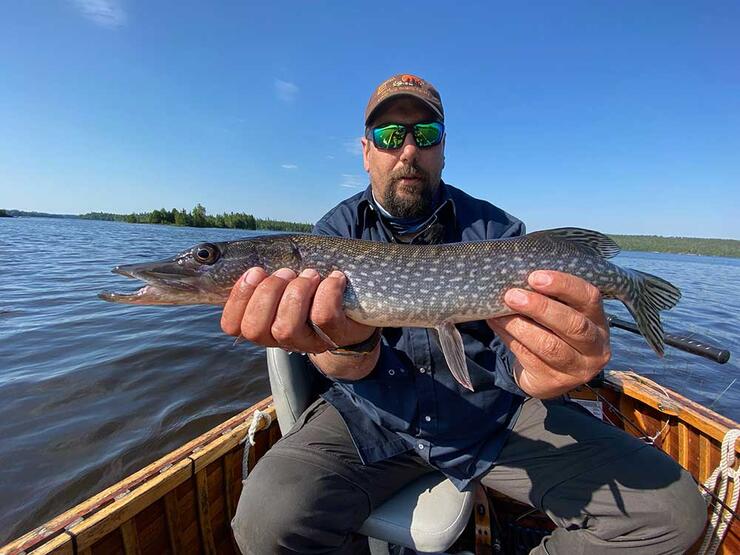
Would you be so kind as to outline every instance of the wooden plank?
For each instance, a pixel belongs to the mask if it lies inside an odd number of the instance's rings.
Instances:
[[[216,555],[216,551],[210,517],[210,511],[208,495],[207,478],[207,474],[205,468],[199,472],[195,474],[196,486],[196,495],[198,511],[198,518],[202,544],[203,550],[206,555]]]
[[[668,424],[666,431],[664,432],[665,438],[662,448],[666,452],[675,460],[678,461],[680,448],[679,445],[679,438],[678,423],[675,418],[671,418]]]
[[[34,555],[73,555],[74,551],[73,542],[73,538],[66,532],[64,531],[54,537],[49,538],[48,536],[38,535],[41,539],[35,544],[39,546],[33,550]],[[23,549],[19,540],[10,544],[0,547],[0,555],[20,555],[24,553],[30,552]]]
[[[72,538],[67,532],[63,532],[57,536],[50,539],[33,550],[33,555],[74,555],[74,547]],[[25,552],[15,547],[8,546],[0,547],[0,555],[19,555]]]
[[[679,421],[677,425],[678,445],[678,461],[680,465],[688,470],[689,468],[690,449],[689,438],[689,428],[684,421]]]
[[[229,528],[229,534],[232,552],[236,554],[240,553],[233,534],[230,529],[231,522],[235,515],[238,502],[238,493],[236,496],[234,491],[241,491],[241,472],[236,470],[242,462],[237,458],[239,451],[235,449],[225,455],[222,460],[224,481],[224,490],[226,517]]]
[[[224,477],[224,493],[226,505],[226,511],[227,517],[230,521],[235,514],[236,508],[234,501],[233,491],[236,487],[234,478],[235,452],[231,451],[224,456],[222,460]]]
[[[689,433],[688,439],[689,447],[689,459],[687,467],[686,467],[695,479],[699,482],[699,453],[700,433],[695,428],[687,426]]]
[[[170,548],[172,555],[178,555],[182,552],[180,538],[180,533],[181,529],[180,522],[180,515],[178,503],[177,488],[167,493],[164,497],[165,511],[165,515]]]
[[[709,438],[702,433],[699,437],[699,481],[703,483],[709,476],[714,469],[710,466],[710,453],[712,446]]]
[[[123,540],[125,555],[141,555],[141,549],[140,551],[135,524],[132,519],[122,523],[120,527]]]
[[[236,514],[236,509],[238,505],[242,490],[242,460],[244,456],[244,446],[240,445],[237,449],[235,449],[224,458],[228,467],[229,487],[229,502],[233,511],[231,518]]]
[[[480,484],[476,484],[474,492],[474,507],[473,511],[474,515],[475,531],[475,551],[476,555],[489,555],[493,553],[492,545],[493,545],[491,520],[489,503],[485,488]]]
[[[78,549],[84,549],[91,546],[106,535],[120,526],[143,509],[188,479],[192,473],[190,460],[186,459],[169,468],[157,477],[150,480],[129,494],[115,501],[81,522],[70,527],[69,532],[76,536]]]
[[[135,524],[139,549],[142,555],[159,555],[166,554],[171,555],[170,542],[166,517],[166,510],[164,498],[156,501],[137,515],[133,520]]]
[[[226,544],[229,543],[229,539],[232,535],[230,524],[230,520],[227,515],[226,506],[226,500],[224,484],[223,459],[213,462],[206,470],[209,507],[209,515],[214,541],[218,551],[221,552]]]

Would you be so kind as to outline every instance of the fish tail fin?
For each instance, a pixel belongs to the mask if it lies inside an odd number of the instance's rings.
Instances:
[[[669,282],[654,275],[630,269],[635,278],[634,286],[626,298],[621,299],[633,317],[642,334],[648,343],[657,354],[662,357],[664,353],[664,333],[660,317],[660,311],[674,308],[681,296],[680,290]]]

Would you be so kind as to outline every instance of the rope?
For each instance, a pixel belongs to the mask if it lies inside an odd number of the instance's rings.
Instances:
[[[247,435],[245,439],[248,440],[250,445],[253,446],[256,444],[254,438],[258,428],[260,421],[264,420],[266,423],[266,427],[269,427],[272,421],[271,417],[268,413],[257,410],[253,413],[253,417]]]
[[[253,413],[252,420],[248,431],[243,440],[239,443],[245,443],[242,464],[242,480],[246,480],[248,473],[248,459],[250,448],[255,445],[255,436],[260,422],[264,420],[266,423],[266,427],[269,427],[272,421],[271,417],[268,413],[257,410]]]
[[[740,429],[732,429],[727,431],[722,443],[720,463],[704,484],[707,493],[702,493],[706,503],[710,505],[711,498],[716,494],[716,498],[724,500],[727,493],[729,481],[733,482],[732,488],[733,492],[729,506],[716,503],[711,506],[711,516],[703,542],[696,555],[714,555],[725,536],[737,508],[740,495],[740,468],[734,468],[736,460],[735,451],[735,445],[740,435]]]

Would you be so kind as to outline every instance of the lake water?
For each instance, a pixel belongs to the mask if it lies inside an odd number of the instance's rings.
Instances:
[[[103,289],[131,290],[133,282],[109,272],[117,264],[167,257],[197,242],[227,240],[250,235],[242,230],[201,229],[91,221],[33,218],[0,218],[0,519],[0,545],[138,469],[269,394],[263,349],[245,342],[237,346],[219,330],[220,309],[213,307],[134,307],[104,303],[95,296]],[[666,331],[707,339],[734,352],[730,363],[721,365],[668,347],[664,360],[656,357],[641,337],[613,329],[613,369],[633,369],[735,420],[740,420],[740,384],[737,360],[740,343],[740,259],[629,252],[621,254],[615,262],[661,276],[682,288],[683,298],[676,309],[663,315]],[[620,303],[608,303],[608,311],[628,317]]]

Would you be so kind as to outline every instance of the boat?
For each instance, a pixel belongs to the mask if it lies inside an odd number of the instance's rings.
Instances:
[[[172,554],[240,554],[229,528],[242,487],[242,478],[281,436],[275,401],[271,395],[135,473],[0,548],[0,555],[42,554],[69,555],[123,554],[127,555]],[[740,554],[740,521],[737,510],[740,445],[740,425],[632,371],[604,371],[598,379],[569,393],[571,398],[585,405],[593,413],[660,448],[689,470],[709,500],[705,537],[700,538],[689,553]],[[448,553],[525,553],[555,527],[547,516],[491,490],[477,489],[469,519]]]

